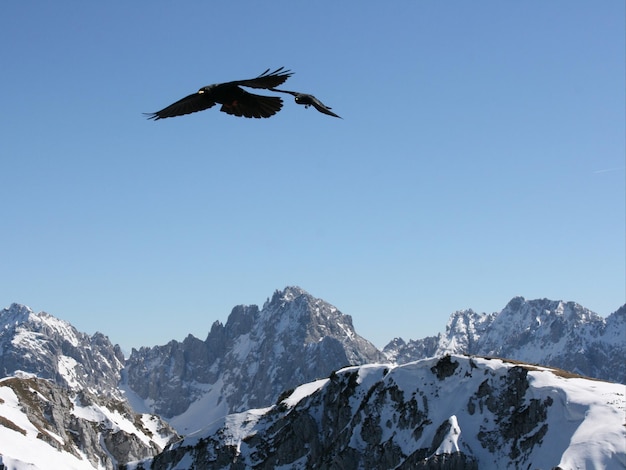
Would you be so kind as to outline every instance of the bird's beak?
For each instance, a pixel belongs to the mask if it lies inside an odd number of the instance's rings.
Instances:
[[[203,94],[205,91],[202,89],[198,91],[199,94]]]

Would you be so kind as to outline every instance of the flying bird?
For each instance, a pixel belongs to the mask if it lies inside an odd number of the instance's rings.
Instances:
[[[270,88],[271,91],[290,94],[295,97],[295,102],[305,106],[305,108],[312,106],[320,112],[335,117],[342,118],[330,110],[333,109],[325,105],[318,99],[314,95],[291,91],[285,90],[281,90],[274,88]]]
[[[204,110],[212,107],[216,104],[222,104],[220,111],[236,116],[251,118],[267,118],[277,113],[282,107],[282,99],[274,96],[263,96],[246,92],[242,87],[261,89],[271,89],[284,83],[293,73],[281,67],[272,72],[268,69],[256,78],[209,85],[201,88],[195,93],[187,96],[157,112],[147,113],[148,119],[156,120],[184,115]]]

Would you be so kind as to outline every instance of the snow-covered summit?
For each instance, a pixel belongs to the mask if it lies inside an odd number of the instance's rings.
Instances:
[[[80,343],[81,335],[70,323],[55,317],[45,312],[34,313],[30,308],[24,305],[14,303],[7,309],[0,310],[0,331],[15,331],[19,333],[12,337],[12,343],[18,347],[22,342],[25,347],[31,346],[37,348],[44,344],[37,341],[37,338],[57,336],[61,337],[71,345],[76,346]]]
[[[16,303],[12,303],[8,308],[5,308],[0,311],[0,329],[4,329],[13,324],[17,324],[22,323],[26,321],[32,316],[34,316],[32,309],[27,306],[20,304]]]
[[[95,393],[119,397],[118,383],[124,360],[123,355],[119,346],[113,346],[107,337],[100,333],[90,336],[77,330],[69,323],[44,312],[35,313],[28,307],[14,303],[8,308],[0,310],[0,377],[10,376],[19,371],[35,374],[39,377],[52,380],[65,387],[75,390],[85,390]]]

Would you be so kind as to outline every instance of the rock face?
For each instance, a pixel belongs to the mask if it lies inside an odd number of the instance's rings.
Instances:
[[[574,302],[553,301],[545,299],[528,301],[521,297],[516,297],[499,313],[479,314],[471,310],[464,310],[453,313],[448,322],[445,333],[436,336],[406,342],[400,338],[393,340],[383,350],[389,360],[399,363],[404,363],[437,355],[459,353],[512,358],[526,362],[553,366],[587,376],[626,384],[626,363],[622,360],[626,355],[626,342],[623,335],[626,330],[626,305],[605,319]]]
[[[348,365],[382,361],[385,357],[372,344],[355,333],[350,316],[343,314],[331,305],[296,287],[289,287],[275,293],[261,309],[256,306],[239,306],[234,308],[226,324],[214,323],[205,341],[189,336],[182,343],[173,341],[164,346],[134,350],[127,362],[128,385],[142,398],[151,404],[153,411],[166,417],[181,432],[194,431],[199,425],[196,418],[201,415],[204,423],[230,413],[273,403],[282,391],[319,377],[327,376],[331,371]]]
[[[13,377],[0,380],[0,466],[11,468],[100,468],[112,470],[125,463],[157,455],[168,443],[178,438],[174,431],[157,416],[135,414],[126,403],[112,398],[98,397],[87,392],[72,392],[47,380],[34,377]]]
[[[459,356],[445,356],[400,366],[370,365],[343,369],[323,379],[303,385],[281,395],[274,406],[231,415],[171,446],[155,458],[131,465],[133,469],[167,470],[180,468],[229,469],[265,468],[318,469],[443,469],[596,468],[621,469],[626,461],[624,417],[624,386],[574,377],[562,371],[493,359]]]
[[[0,310],[0,377],[10,376],[19,371],[35,374],[39,377],[49,379],[60,385],[76,391],[86,391],[95,394],[121,398],[118,386],[121,371],[124,364],[124,358],[120,346],[113,346],[107,337],[100,333],[96,333],[92,336],[79,332],[70,324],[44,312],[35,314],[30,308],[17,304],[13,304],[8,308]]]

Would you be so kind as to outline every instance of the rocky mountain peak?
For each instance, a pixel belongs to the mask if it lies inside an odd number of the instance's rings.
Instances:
[[[39,377],[49,379],[62,386],[75,390],[85,390],[114,397],[121,397],[117,386],[123,366],[124,358],[120,346],[114,346],[104,334],[97,333],[92,336],[80,332],[69,323],[44,312],[34,313],[30,308],[17,304],[13,304],[7,309],[3,309],[0,314],[0,375],[7,376],[13,375],[18,371],[35,374]]]
[[[233,308],[225,326],[230,338],[249,333],[259,316],[259,310],[256,305],[248,306],[240,305]]]
[[[335,307],[297,287],[288,287],[281,291],[276,291],[260,310],[256,305],[234,307],[225,325],[214,323],[205,342],[189,341],[133,351],[127,363],[129,386],[142,398],[152,405],[152,410],[167,417],[182,431],[190,426],[200,402],[210,404],[212,408],[206,412],[217,418],[226,413],[269,404],[285,389],[316,378],[328,375],[331,371],[350,364],[360,364],[384,360],[383,355],[370,343],[354,331],[351,317],[343,314]]]
[[[359,337],[354,330],[351,316],[341,313],[337,308],[321,299],[316,298],[299,287],[292,286],[275,292],[271,301],[265,304],[262,313],[263,324],[258,325],[265,329],[274,330],[274,334],[285,336],[296,336],[298,340],[307,343],[313,343],[330,336],[339,340],[344,345]]]
[[[515,311],[519,311],[524,304],[526,303],[526,299],[524,297],[520,296],[515,296],[508,302],[504,309],[505,310]]]
[[[24,305],[16,303],[12,303],[8,308],[3,308],[0,312],[0,329],[4,329],[12,325],[15,325],[23,323],[29,320],[33,312],[30,308]]]

